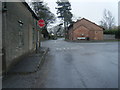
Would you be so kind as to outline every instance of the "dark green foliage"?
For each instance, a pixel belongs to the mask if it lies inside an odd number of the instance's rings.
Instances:
[[[105,29],[104,34],[108,34],[115,35],[115,38],[120,39],[120,29],[114,29],[112,30],[106,30]]]
[[[118,29],[115,34],[115,38],[120,39],[120,29]]]
[[[104,34],[116,34],[118,30],[106,30],[105,29]]]
[[[52,23],[54,23],[55,19],[56,20],[55,16],[50,10],[46,3],[42,2],[44,1],[36,2],[36,0],[33,0],[32,5],[32,7],[34,11],[39,18],[39,19],[43,19],[45,22],[45,27],[41,28],[41,32],[44,36],[44,38],[49,38],[49,34],[47,30],[47,26]]]
[[[44,19],[46,24],[47,25],[54,22],[56,18],[55,19],[55,15],[48,9],[50,8],[46,6],[48,5],[46,4],[42,1],[40,2],[32,2],[32,5],[33,9],[39,18],[40,19]]]
[[[65,35],[64,33],[66,39],[67,37],[68,39],[68,26],[72,23],[72,19],[73,15],[70,11],[71,9],[71,5],[69,1],[68,0],[64,1],[66,0],[59,0],[56,2],[58,6],[56,9],[57,9],[58,18],[61,18],[64,22],[64,31]]]
[[[56,2],[58,6],[59,7],[55,9],[57,9],[58,18],[61,18],[64,22],[64,28],[69,26],[67,25],[70,24],[71,24],[73,15],[70,11],[71,9],[71,5],[69,1],[65,1],[59,0]]]

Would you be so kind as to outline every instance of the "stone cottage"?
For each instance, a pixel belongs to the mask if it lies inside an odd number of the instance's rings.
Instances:
[[[25,2],[2,2],[2,34],[2,47],[0,48],[2,52],[2,62],[3,72],[4,72],[8,71],[11,67],[12,66],[19,60],[19,58],[29,53],[30,52],[34,51],[39,46],[40,42],[40,35],[39,28],[37,24],[38,17],[36,15],[31,9],[27,3]]]
[[[79,20],[71,25],[69,26],[68,31],[68,39],[71,40],[103,40],[103,31],[104,29],[96,24],[84,18],[80,19],[82,20]]]

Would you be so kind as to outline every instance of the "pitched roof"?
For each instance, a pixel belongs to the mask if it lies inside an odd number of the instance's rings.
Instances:
[[[89,20],[85,18],[83,18],[79,20],[75,22],[75,23],[79,22],[83,20],[85,20],[97,26],[98,27],[103,29],[104,31],[104,28],[100,26]]]
[[[26,7],[32,14],[33,17],[38,20],[38,18],[36,14],[34,12],[26,2],[22,2]]]

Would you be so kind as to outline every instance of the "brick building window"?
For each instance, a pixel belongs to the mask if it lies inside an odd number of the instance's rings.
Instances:
[[[23,26],[23,22],[19,20],[18,22],[19,24],[19,36],[18,34],[19,39],[18,37],[19,43],[19,47],[22,47],[24,44],[24,35]]]

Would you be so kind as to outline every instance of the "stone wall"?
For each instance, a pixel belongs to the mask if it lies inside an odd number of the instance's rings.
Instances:
[[[0,90],[1,90],[2,86],[2,2],[0,2]]]
[[[5,57],[3,61],[4,61],[4,65],[5,65],[7,71],[14,63],[16,63],[19,57],[21,57],[21,56],[26,54],[31,51],[35,48],[36,38],[34,42],[33,40],[33,29],[36,29],[36,21],[33,17],[31,12],[26,7],[22,2],[7,2],[6,5],[7,11],[3,13],[3,32],[4,38],[3,36],[4,43],[3,41],[4,57]],[[37,31],[35,31],[34,35],[38,34],[37,33]]]
[[[111,40],[115,39],[115,35],[112,35],[104,34],[104,40]]]

